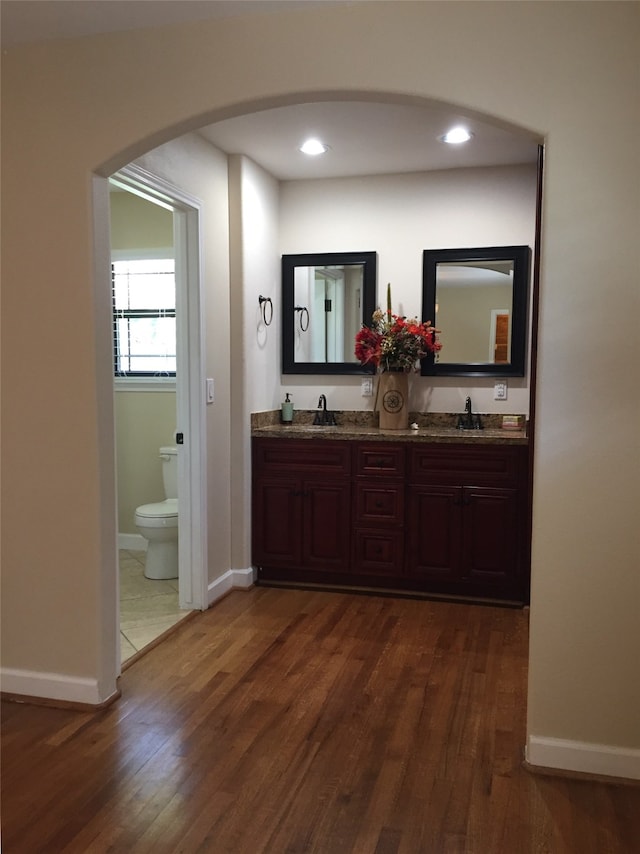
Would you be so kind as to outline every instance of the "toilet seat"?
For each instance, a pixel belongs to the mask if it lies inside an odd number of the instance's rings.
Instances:
[[[136,509],[136,523],[149,528],[172,527],[178,527],[178,501],[174,498],[160,502],[142,505]]]

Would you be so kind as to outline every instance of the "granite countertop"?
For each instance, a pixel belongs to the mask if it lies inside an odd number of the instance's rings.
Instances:
[[[481,415],[483,430],[460,430],[456,426],[458,415],[442,413],[410,413],[409,423],[418,423],[418,429],[382,430],[377,426],[375,414],[370,412],[334,412],[338,426],[313,426],[314,411],[295,411],[293,423],[281,424],[279,411],[255,413],[251,417],[252,437],[301,439],[320,438],[328,440],[362,440],[470,444],[494,444],[525,445],[529,443],[526,425],[520,430],[506,430],[501,427],[502,416],[498,415]]]

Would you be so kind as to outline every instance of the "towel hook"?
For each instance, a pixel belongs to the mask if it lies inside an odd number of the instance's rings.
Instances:
[[[299,312],[299,322],[300,328],[302,332],[306,332],[309,326],[309,313],[307,308],[303,306],[297,306],[293,308],[295,312]]]
[[[259,304],[262,317],[265,326],[269,326],[271,324],[273,316],[273,306],[271,298],[259,295]]]

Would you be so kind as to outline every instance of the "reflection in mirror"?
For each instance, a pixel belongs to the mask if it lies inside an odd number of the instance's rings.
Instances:
[[[513,282],[513,261],[490,261],[481,266],[478,262],[448,262],[438,263],[436,273],[436,300],[437,326],[447,330],[455,330],[456,334],[447,346],[447,361],[457,363],[509,363],[511,332]]]
[[[423,256],[423,319],[435,319],[435,325],[442,330],[443,351],[422,361],[422,375],[524,376],[529,251],[527,246],[510,246],[473,249],[427,250]]]
[[[375,301],[376,279],[376,253],[326,253],[314,255],[283,255],[283,373],[337,374],[369,372],[361,366],[354,353],[355,335],[362,326],[363,318],[371,316]]]
[[[294,359],[300,362],[343,362],[347,360],[346,353],[353,349],[352,342],[360,326],[359,315],[361,304],[364,271],[362,264],[297,267],[294,272],[294,311],[299,312],[299,320],[294,329]]]

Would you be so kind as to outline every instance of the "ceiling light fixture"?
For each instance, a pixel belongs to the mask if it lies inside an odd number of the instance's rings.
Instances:
[[[303,143],[300,147],[299,150],[303,153],[310,156],[316,156],[324,153],[329,150],[329,146],[314,138],[310,138]]]
[[[460,144],[468,141],[474,136],[467,129],[461,126],[457,126],[448,131],[448,132],[439,138],[443,142],[449,144]]]

